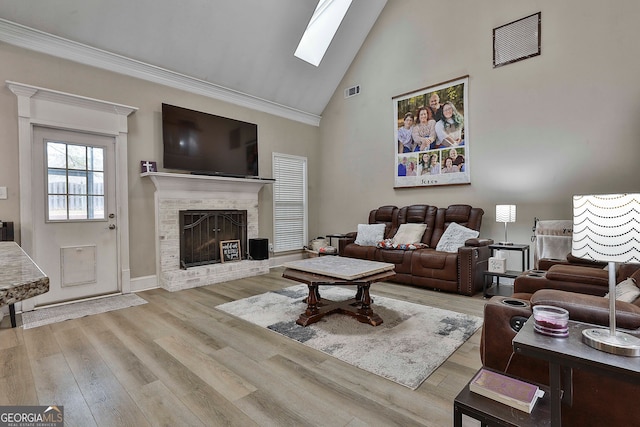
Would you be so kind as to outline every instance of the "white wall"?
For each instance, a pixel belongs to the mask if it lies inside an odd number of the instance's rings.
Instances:
[[[636,165],[640,156],[640,85],[637,78],[640,65],[637,19],[640,14],[640,2],[627,0],[610,3],[593,0],[518,0],[458,0],[454,2],[426,2],[422,0],[389,0],[361,50],[323,114],[321,125],[322,159],[319,220],[321,233],[354,231],[358,222],[366,222],[369,210],[384,204],[406,205],[419,202],[443,207],[453,203],[466,203],[485,209],[481,236],[503,241],[503,224],[495,222],[495,204],[517,204],[517,223],[509,225],[509,239],[521,243],[530,242],[534,219],[571,219],[572,194],[639,191],[640,180]],[[465,75],[469,75],[468,130],[472,185],[393,189],[394,166],[393,97]],[[529,15],[542,11],[542,55],[495,69],[492,65],[492,29]],[[344,100],[344,88],[360,83],[362,94]]]
[[[485,209],[482,236],[501,240],[504,225],[495,223],[494,206],[499,203],[518,204],[518,222],[509,226],[511,240],[528,243],[534,219],[570,219],[572,194],[638,191],[640,182],[635,166],[639,157],[640,89],[637,79],[640,61],[636,24],[640,3],[635,0],[616,0],[614,4],[593,0],[460,0],[444,2],[417,0],[390,0],[325,111],[319,129],[233,105],[51,57],[0,43],[0,82],[11,80],[139,107],[129,120],[130,226],[132,278],[155,275],[153,231],[153,185],[138,178],[140,160],[161,160],[160,104],[164,102],[258,123],[260,134],[260,168],[264,176],[270,175],[272,151],[309,157],[310,236],[355,230],[357,223],[366,221],[369,210],[384,204],[426,203],[441,206],[463,202]],[[469,74],[469,121],[471,185],[394,190],[392,97]],[[492,28],[542,11],[542,56],[496,69],[492,69]],[[2,83],[0,90],[0,186],[8,186],[9,199],[0,201],[0,220],[19,222],[17,151],[17,121],[15,97]],[[265,187],[260,194],[260,235],[272,239],[272,189]],[[344,88],[360,83],[363,93],[347,100],[343,99]]]
[[[148,277],[156,274],[154,207],[154,187],[149,178],[140,178],[140,160],[157,161],[160,168],[162,161],[161,106],[162,102],[255,123],[259,133],[259,168],[261,176],[271,177],[271,153],[275,151],[308,157],[309,181],[318,182],[318,151],[319,129],[315,126],[308,125],[152,83],[18,48],[4,43],[0,43],[0,185],[8,188],[8,200],[0,200],[0,220],[16,222],[17,240],[20,231],[19,191],[17,98],[5,85],[4,81],[9,80],[97,99],[138,107],[137,111],[129,117],[128,152],[130,231],[130,262],[132,279],[142,278],[147,288],[152,280]],[[273,241],[272,190],[268,184],[259,192],[259,235]],[[310,189],[312,204],[310,211],[310,228],[317,230],[317,210],[313,205],[317,199],[317,187],[313,184]]]

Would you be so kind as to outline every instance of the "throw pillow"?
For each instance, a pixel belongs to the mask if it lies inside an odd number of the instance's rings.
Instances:
[[[632,303],[640,296],[640,290],[637,286],[635,280],[631,278],[629,278],[616,285],[615,292],[616,293],[615,297],[617,301],[622,301]],[[609,293],[604,297],[609,299]]]
[[[385,239],[385,240],[378,242],[376,246],[381,249],[400,250],[414,250],[424,248],[428,248],[428,245],[421,243],[409,243],[411,244],[403,243],[394,243],[393,239]]]
[[[477,237],[479,236],[479,232],[460,225],[454,222],[449,225],[441,237],[436,248],[437,251],[452,252],[457,252],[458,248],[464,246],[466,240]]]
[[[380,241],[384,239],[385,224],[358,224],[357,235],[354,243],[363,246],[374,246]]]
[[[421,241],[427,226],[426,224],[421,224],[415,223],[411,224],[407,223],[405,224],[401,224],[392,240],[396,244],[411,244],[418,243]]]

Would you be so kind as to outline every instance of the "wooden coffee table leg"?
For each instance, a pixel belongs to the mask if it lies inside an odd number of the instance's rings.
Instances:
[[[308,296],[306,299],[307,304],[307,308],[304,313],[302,313],[296,321],[296,323],[302,326],[306,326],[319,320],[323,316],[318,308],[319,301],[318,297],[319,295],[318,288],[318,284],[308,284],[309,292]]]
[[[360,306],[357,311],[357,315],[355,316],[360,322],[364,323],[368,323],[373,326],[377,326],[383,323],[383,319],[371,309],[372,300],[369,292],[370,284],[366,284],[358,285],[359,291],[363,292],[361,295]]]

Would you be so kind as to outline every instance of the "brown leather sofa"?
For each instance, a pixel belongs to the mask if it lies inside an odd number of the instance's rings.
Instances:
[[[536,305],[552,305],[567,309],[571,320],[608,327],[609,311],[609,300],[598,296],[554,289],[540,289],[533,294],[517,293],[510,297],[494,297],[485,305],[483,326],[480,349],[483,365],[535,383],[549,385],[548,364],[540,360],[520,355],[513,351],[512,341],[520,327],[532,314],[532,307]],[[627,381],[577,369],[573,369],[573,401],[571,406],[563,404],[562,411],[562,426],[637,425],[640,418],[640,407],[637,403],[638,384],[633,380]],[[616,319],[617,327],[640,337],[640,298],[633,303],[616,302],[617,315]],[[632,271],[631,276],[640,284],[640,267],[632,266],[619,269],[619,277]]]
[[[487,262],[490,252],[488,245],[494,242],[489,239],[470,239],[455,253],[436,251],[435,249],[446,228],[453,222],[479,232],[484,210],[466,205],[456,204],[443,209],[428,205],[413,205],[400,208],[388,205],[370,211],[368,224],[385,224],[384,239],[393,238],[401,224],[410,223],[425,223],[427,227],[421,241],[429,247],[413,250],[397,250],[378,248],[374,246],[362,246],[355,244],[356,232],[348,233],[346,238],[339,239],[339,255],[349,257],[391,263],[395,264],[396,275],[393,280],[400,283],[468,295],[472,295],[482,289],[483,272],[487,267]]]

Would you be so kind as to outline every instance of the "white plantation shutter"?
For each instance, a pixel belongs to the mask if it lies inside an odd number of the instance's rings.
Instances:
[[[274,252],[302,249],[307,241],[307,159],[303,157],[274,153],[272,157],[274,185]]]

